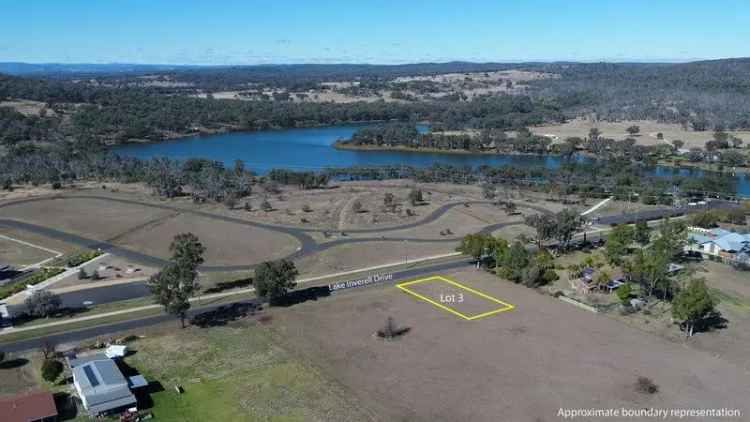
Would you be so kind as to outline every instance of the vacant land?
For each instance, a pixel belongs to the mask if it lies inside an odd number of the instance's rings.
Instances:
[[[306,276],[315,276],[359,269],[365,267],[388,264],[405,263],[415,259],[453,253],[458,245],[458,241],[436,242],[392,241],[365,242],[337,245],[316,254],[304,257],[296,262],[300,272]]]
[[[674,140],[682,140],[685,148],[703,148],[706,142],[712,139],[712,131],[699,132],[683,129],[679,124],[660,123],[648,120],[609,122],[578,118],[563,124],[546,125],[530,128],[535,134],[549,136],[559,143],[568,137],[579,137],[584,138],[588,137],[590,129],[595,127],[599,129],[602,137],[619,140],[631,137],[626,130],[630,126],[635,125],[640,127],[640,133],[634,137],[640,145],[649,145],[670,144]],[[737,131],[729,133],[744,140],[746,144],[750,140],[750,131]],[[658,132],[663,134],[663,141],[657,138]]]
[[[97,240],[107,240],[117,236],[135,227],[165,218],[172,212],[149,207],[119,203],[99,199],[79,198],[53,198],[44,201],[13,204],[0,208],[0,217],[12,219],[43,226]]]
[[[345,293],[314,303],[306,303],[274,314],[274,326],[280,338],[296,350],[320,362],[320,366],[354,391],[358,399],[376,409],[384,420],[405,420],[540,421],[557,420],[558,408],[649,408],[740,408],[745,415],[749,410],[744,393],[750,386],[750,381],[741,368],[711,354],[685,347],[635,329],[604,316],[592,314],[520,286],[507,283],[483,272],[470,270],[449,275],[464,284],[516,305],[515,310],[475,321],[463,320],[389,286],[350,294]],[[372,335],[392,315],[398,326],[411,328],[410,332],[398,340],[386,343]],[[653,396],[637,392],[633,386],[638,376],[649,376],[660,388]],[[747,348],[746,344],[732,346],[738,349]]]
[[[163,258],[170,257],[169,247],[175,235],[188,232],[195,233],[206,248],[205,259],[208,265],[230,265],[259,263],[265,260],[282,258],[294,252],[299,246],[293,238],[264,229],[227,222],[210,220],[204,217],[185,214],[181,214],[150,226],[134,230],[119,238],[115,243],[121,246]]]
[[[47,251],[10,240],[6,239],[0,237],[0,264],[6,264],[16,267],[16,268],[40,262],[56,255]]]

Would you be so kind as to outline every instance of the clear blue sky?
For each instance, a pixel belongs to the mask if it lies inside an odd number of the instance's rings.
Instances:
[[[0,61],[83,63],[239,64],[276,63],[393,63],[459,60],[486,61],[569,60],[589,61],[658,60],[683,60],[750,56],[750,1],[744,0],[402,0],[398,1],[344,0],[36,0],[2,0],[0,7]]]

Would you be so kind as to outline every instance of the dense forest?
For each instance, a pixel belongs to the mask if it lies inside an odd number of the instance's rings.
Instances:
[[[743,58],[676,64],[554,64],[542,65],[539,69],[561,75],[560,79],[548,79],[528,82],[534,87],[534,96],[555,98],[561,96],[580,97],[579,105],[570,109],[577,113],[592,112],[601,120],[648,119],[682,124],[685,128],[698,131],[709,130],[729,130],[750,128],[750,58]]]

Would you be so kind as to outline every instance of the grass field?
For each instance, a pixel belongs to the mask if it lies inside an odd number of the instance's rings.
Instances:
[[[158,421],[348,421],[369,419],[349,402],[343,389],[334,382],[327,379],[313,367],[296,358],[274,343],[263,326],[252,321],[233,326],[208,329],[190,328],[178,332],[140,340],[133,344],[136,353],[127,359],[127,363],[143,373],[148,380],[161,382],[163,391],[152,394],[153,406],[150,410]],[[176,394],[175,385],[183,386],[184,394]]]

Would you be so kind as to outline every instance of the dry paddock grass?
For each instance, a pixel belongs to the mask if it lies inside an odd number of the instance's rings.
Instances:
[[[13,219],[43,226],[97,240],[106,240],[119,235],[139,225],[168,216],[170,212],[149,207],[111,202],[106,200],[82,198],[60,198],[36,202],[15,204],[0,208],[0,217]]]
[[[295,262],[300,273],[310,277],[359,269],[365,267],[389,264],[396,264],[408,262],[415,259],[451,253],[455,251],[459,242],[441,242],[437,243],[392,241],[380,241],[338,245],[317,254],[305,257]]]
[[[292,237],[267,230],[223,221],[215,221],[202,217],[185,214],[181,214],[151,226],[138,229],[118,239],[115,243],[121,246],[164,258],[170,257],[169,246],[176,234],[190,232],[195,234],[206,248],[204,256],[207,265],[222,265],[253,264],[268,260],[282,258],[294,252],[300,246]]]
[[[745,416],[750,411],[745,392],[750,390],[750,378],[745,370],[719,357],[648,334],[602,315],[592,314],[529,289],[502,281],[486,273],[470,270],[447,275],[467,285],[515,305],[515,310],[475,321],[465,321],[401,292],[392,285],[348,293],[274,312],[274,326],[280,340],[290,348],[318,362],[321,367],[356,393],[356,398],[379,414],[382,420],[469,421],[556,421],[559,408],[740,408]],[[411,332],[397,341],[385,342],[372,336],[391,315],[398,325],[411,327]],[[652,396],[636,392],[634,386],[638,376],[649,376],[659,387],[659,392]],[[732,345],[736,349],[747,350],[747,343]]]
[[[0,264],[7,264],[16,267],[37,263],[53,256],[51,253],[16,242],[0,238]],[[5,235],[4,229],[0,234]]]
[[[531,128],[532,132],[539,135],[551,135],[556,136],[558,141],[562,141],[568,137],[576,137],[587,138],[590,128],[597,127],[601,132],[603,137],[620,140],[631,136],[625,130],[632,125],[640,126],[640,134],[635,138],[639,144],[648,145],[654,145],[665,144],[677,139],[682,140],[685,144],[684,148],[704,147],[706,142],[712,139],[712,132],[708,131],[702,132],[697,132],[690,130],[684,130],[679,124],[660,123],[653,121],[630,121],[610,122],[589,120],[578,118],[563,124],[545,125]],[[744,140],[746,145],[750,141],[750,131],[738,131],[730,133]],[[658,140],[656,135],[661,132],[664,136],[664,140]]]

